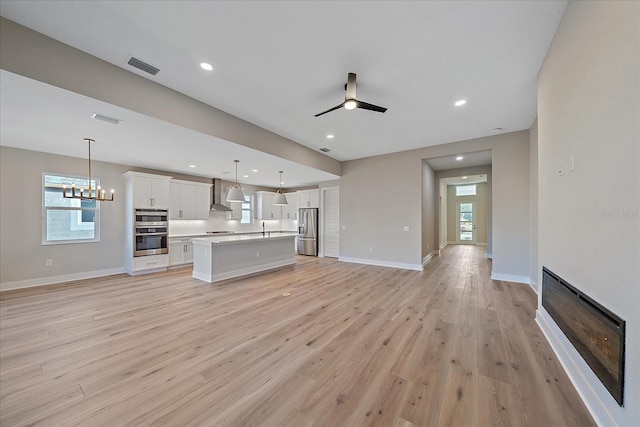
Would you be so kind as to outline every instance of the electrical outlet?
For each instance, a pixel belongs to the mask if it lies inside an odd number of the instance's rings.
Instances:
[[[569,160],[569,168],[570,172],[573,172],[575,169],[575,159],[574,155],[570,155]]]
[[[369,252],[373,252],[373,247],[369,247]]]
[[[405,231],[403,232],[408,232],[409,230],[409,226],[404,226],[403,230]]]
[[[257,251],[256,253],[256,257],[260,257],[260,251]]]
[[[53,264],[53,260],[51,259],[46,259],[45,262],[45,266],[48,267],[52,266]]]

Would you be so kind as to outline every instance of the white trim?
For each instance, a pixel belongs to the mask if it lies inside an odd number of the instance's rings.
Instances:
[[[492,253],[487,252],[486,254],[486,258],[488,259],[492,259]]]
[[[536,312],[536,322],[540,328],[562,366],[591,415],[598,426],[613,426],[617,425],[616,421],[608,411],[605,403],[600,396],[605,396],[613,402],[613,399],[569,341],[543,307],[540,306]],[[601,393],[594,389],[592,385],[602,389]],[[594,378],[590,380],[584,376],[586,374]]]
[[[124,269],[121,266],[120,268],[116,268],[92,271],[40,278],[22,280],[18,281],[0,283],[0,291],[34,287],[78,280],[94,278],[125,273]]]
[[[434,250],[423,258],[422,262],[422,266],[424,269],[424,267],[430,260],[432,258],[435,256],[439,255],[439,251],[438,250]]]
[[[486,241],[485,243],[479,242],[474,243],[477,245],[475,246],[481,246],[486,247],[487,245]]]
[[[538,294],[538,285],[535,281],[531,280],[529,281],[529,285],[536,294]]]
[[[494,280],[506,281],[511,282],[529,284],[530,278],[527,276],[498,273],[493,271],[491,273],[491,279]]]
[[[422,271],[422,265],[418,264],[400,263],[383,261],[377,260],[365,259],[346,257],[339,257],[338,260],[340,261],[353,263],[370,265],[388,267],[411,270]]]
[[[440,249],[442,249],[448,245],[448,242],[443,242],[445,243],[440,244]]]
[[[289,259],[253,266],[236,270],[214,274],[207,274],[194,270],[191,277],[210,283],[212,283],[228,279],[247,275],[286,266],[295,264],[295,259]]]

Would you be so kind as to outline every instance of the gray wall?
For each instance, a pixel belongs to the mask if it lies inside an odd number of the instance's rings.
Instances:
[[[540,72],[538,81],[539,231],[539,268],[547,266],[561,277],[626,320],[625,407],[619,407],[540,307],[537,318],[585,400],[602,425],[637,426],[640,418],[640,285],[640,3],[636,1],[610,2],[570,2]],[[571,154],[575,156],[575,171],[570,172],[567,168]],[[562,176],[557,173],[561,163],[566,167]]]
[[[94,161],[92,175],[99,178],[102,185],[115,190],[115,202],[101,202],[100,212],[101,232],[100,242],[51,245],[42,245],[42,172],[87,176],[87,160],[4,147],[0,149],[0,192],[2,199],[0,205],[0,283],[53,276],[71,275],[92,271],[108,271],[121,272],[123,267],[124,227],[125,210],[124,183],[121,174],[128,170],[126,166]],[[45,267],[45,259],[53,259],[52,267]]]
[[[421,265],[422,243],[421,234],[403,232],[403,226],[408,225],[412,231],[422,227],[422,187],[423,159],[488,150],[493,151],[492,181],[492,230],[487,231],[492,237],[493,273],[499,278],[528,282],[529,264],[529,131],[510,133],[345,162],[340,182],[340,210],[341,224],[347,228],[341,231],[340,258],[367,260],[372,262],[412,266]],[[373,246],[374,252],[368,251]]]

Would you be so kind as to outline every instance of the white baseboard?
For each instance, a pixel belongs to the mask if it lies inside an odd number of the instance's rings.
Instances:
[[[538,293],[538,285],[535,281],[531,280],[530,279],[529,284],[530,286],[537,295]]]
[[[422,263],[422,265],[423,269],[425,265],[435,256],[439,255],[440,253],[440,251],[438,250],[434,250],[423,258]]]
[[[422,264],[415,264],[401,263],[381,261],[377,260],[365,259],[354,258],[348,257],[339,257],[338,260],[340,261],[354,263],[370,265],[389,267],[412,270],[422,271]]]
[[[528,276],[515,275],[498,273],[491,271],[491,280],[509,281],[507,282],[523,283],[528,285],[530,280]]]
[[[604,387],[595,376],[591,370],[550,316],[543,307],[539,307],[536,313],[536,322],[540,328],[573,385],[598,426],[614,426],[618,424],[607,410],[605,404],[599,395],[605,396],[613,401]],[[585,377],[585,373],[594,378],[590,381]],[[593,388],[598,387],[602,389],[600,394]]]
[[[124,268],[111,268],[113,269],[108,269],[92,271],[47,277],[0,283],[0,291],[10,290],[34,287],[66,282],[71,281],[94,278],[125,273]]]
[[[191,277],[210,283],[213,283],[224,280],[269,270],[289,265],[295,264],[295,259],[289,259],[277,261],[231,271],[214,274],[208,274],[194,270]]]
[[[441,244],[440,245],[440,249],[442,249],[448,245],[448,244],[449,243],[445,242]]]

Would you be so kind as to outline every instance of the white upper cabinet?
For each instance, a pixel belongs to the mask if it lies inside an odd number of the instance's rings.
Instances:
[[[319,208],[319,202],[320,198],[318,189],[311,190],[301,190],[297,192],[299,200],[298,205],[301,208]]]
[[[269,220],[276,219],[278,220],[282,218],[282,211],[281,206],[274,206],[275,197],[276,193],[272,192],[258,191],[256,194],[256,219],[261,220]]]
[[[165,176],[133,172],[124,173],[127,181],[128,190],[132,196],[133,208],[144,208],[169,209],[169,183],[170,177]]]
[[[298,195],[296,191],[291,193],[284,193],[287,199],[288,205],[286,206],[282,206],[282,219],[295,220],[297,219],[298,199]]]
[[[209,219],[210,199],[211,184],[198,183],[194,182],[174,180],[172,179],[169,184],[170,203],[169,212],[169,219],[174,220],[182,220]]]

